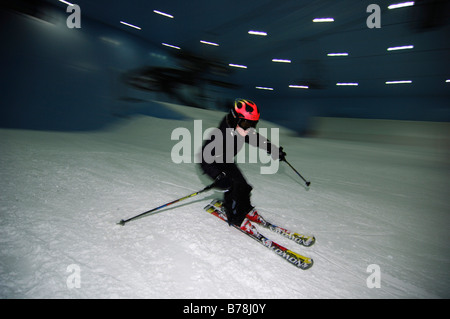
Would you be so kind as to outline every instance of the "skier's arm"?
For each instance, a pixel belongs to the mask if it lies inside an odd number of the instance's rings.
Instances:
[[[264,150],[275,160],[279,160],[284,161],[285,159],[286,153],[284,152],[282,147],[278,147],[270,142],[267,138],[259,134],[256,130],[252,130],[249,134],[255,134],[254,136],[250,136],[248,137],[250,138],[246,139],[246,142],[253,146],[257,147]]]

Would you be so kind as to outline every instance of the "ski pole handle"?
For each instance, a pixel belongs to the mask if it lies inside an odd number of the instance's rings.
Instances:
[[[284,162],[286,162],[291,168],[305,183],[307,187],[309,187],[311,183],[311,182],[306,180],[290,163],[285,159],[284,158]]]

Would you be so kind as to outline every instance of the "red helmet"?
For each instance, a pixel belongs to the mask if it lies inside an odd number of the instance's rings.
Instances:
[[[232,109],[232,113],[235,118],[245,119],[251,121],[258,121],[260,117],[260,113],[255,103],[249,100],[243,99],[236,99],[234,105],[234,109]]]

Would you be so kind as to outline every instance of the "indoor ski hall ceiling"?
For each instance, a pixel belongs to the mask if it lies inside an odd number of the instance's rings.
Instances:
[[[256,94],[266,94],[272,97],[395,96],[427,95],[432,96],[447,95],[449,91],[450,67],[449,62],[450,50],[448,38],[450,31],[448,2],[443,0],[412,1],[397,6],[403,0],[323,0],[319,1],[291,0],[193,0],[185,1],[155,0],[133,0],[121,1],[99,0],[76,0],[84,15],[143,38],[169,52],[186,53],[223,63],[232,73],[231,82],[247,90],[254,90]]]

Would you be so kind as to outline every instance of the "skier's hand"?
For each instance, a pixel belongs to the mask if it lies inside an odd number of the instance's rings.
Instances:
[[[231,188],[232,183],[230,178],[226,176],[226,174],[225,172],[221,172],[215,179],[214,186],[215,187],[220,189],[227,190]]]

